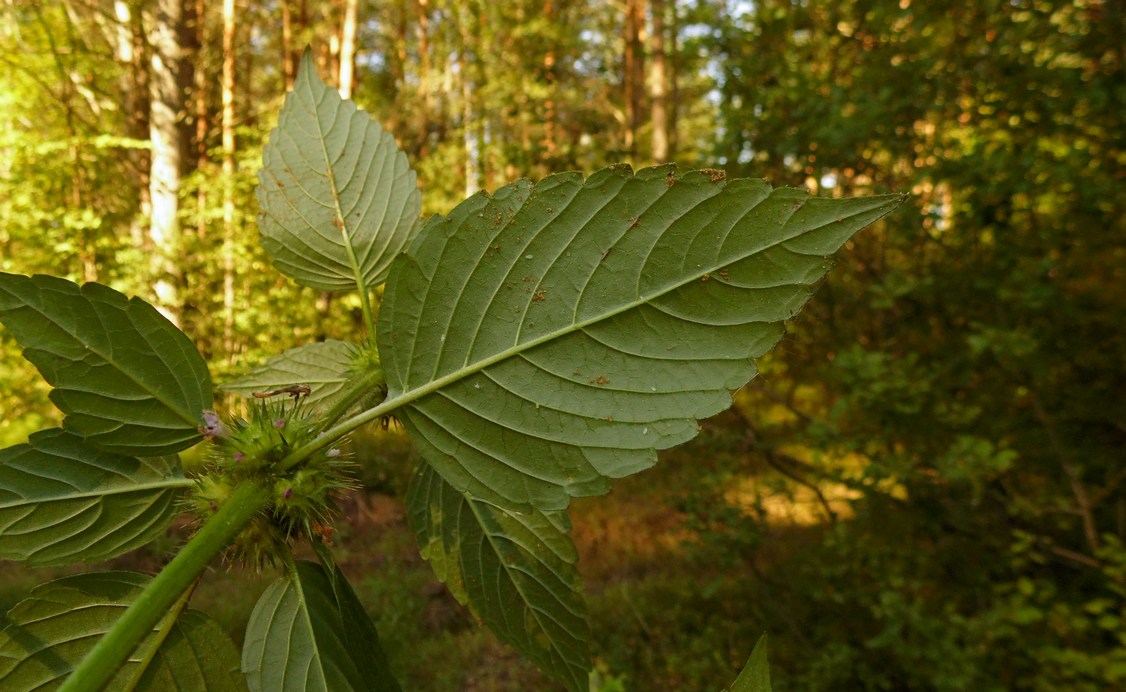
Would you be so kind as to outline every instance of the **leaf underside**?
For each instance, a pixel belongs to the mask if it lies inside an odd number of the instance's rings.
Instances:
[[[24,355],[54,388],[49,397],[66,416],[64,426],[98,448],[123,455],[156,456],[178,452],[198,442],[201,413],[212,406],[211,381],[205,362],[189,339],[154,308],[138,298],[131,299],[103,285],[88,283],[81,287],[64,279],[39,275],[31,277],[0,273],[0,320],[24,349]]]
[[[77,561],[98,562],[134,550],[161,534],[178,511],[175,500],[189,482],[182,477],[176,456],[137,458],[120,456],[91,449],[81,438],[57,428],[34,433],[27,443],[0,450],[0,559],[23,560],[33,566],[69,564]]]
[[[37,587],[8,613],[8,624],[0,633],[0,689],[17,691],[53,688],[62,682],[117,620],[148,581],[148,577],[130,572],[90,573],[61,579]],[[196,610],[182,613],[139,678],[135,690],[195,690],[236,691],[247,689],[238,667],[238,653],[232,641],[216,623]],[[138,660],[134,658],[125,664],[105,689],[124,690],[137,673]],[[144,650],[148,642],[143,642],[138,650]]]
[[[337,567],[333,567],[331,574],[318,563],[298,562],[294,573],[278,579],[263,592],[250,616],[242,656],[242,667],[252,692],[275,690],[301,690],[331,692],[346,692],[350,690],[373,690],[394,692],[400,689],[391,673],[374,627],[358,599]]]
[[[315,407],[331,399],[343,390],[347,381],[356,347],[348,342],[330,339],[323,342],[310,343],[281,353],[247,374],[221,386],[220,389],[246,397],[252,396],[256,392],[265,392],[296,384],[307,384],[312,391],[304,400],[304,404]]]
[[[319,79],[310,55],[306,55],[264,152],[257,193],[261,210],[259,226],[263,245],[277,268],[301,284],[325,291],[345,291],[382,284],[393,258],[406,247],[420,228],[421,195],[416,186],[416,176],[389,132]]]
[[[816,199],[797,189],[773,189],[764,180],[725,180],[713,171],[678,175],[673,167],[646,169],[635,174],[623,166],[603,170],[584,181],[578,174],[554,175],[534,185],[526,180],[468,199],[446,217],[433,217],[410,249],[392,268],[380,313],[378,344],[389,387],[387,403],[402,402],[396,411],[428,462],[458,491],[513,511],[565,509],[570,497],[605,493],[611,480],[652,466],[657,451],[686,441],[697,434],[697,421],[730,407],[732,393],[756,374],[754,360],[767,352],[783,335],[783,322],[802,307],[830,265],[829,256],[856,232],[898,206],[902,195],[847,199]]]
[[[589,632],[576,551],[568,535],[570,524],[565,512],[516,514],[478,500],[471,500],[451,486],[428,464],[422,461],[411,483],[407,500],[412,528],[417,532],[422,553],[459,602],[469,607],[501,640],[511,644],[548,674],[567,685],[570,690],[588,690]]]

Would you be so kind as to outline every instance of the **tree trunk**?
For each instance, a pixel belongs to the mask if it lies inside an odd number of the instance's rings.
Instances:
[[[652,16],[650,79],[652,134],[651,148],[653,161],[658,164],[667,162],[669,158],[669,126],[667,96],[667,80],[665,42],[665,26],[664,22],[665,4],[664,0],[649,0]]]
[[[460,44],[457,48],[458,64],[457,77],[460,81],[462,138],[464,143],[465,197],[471,196],[480,189],[480,168],[481,154],[479,144],[475,135],[474,121],[477,116],[474,106],[473,82],[470,73],[472,68],[468,56],[475,39],[472,34],[470,10],[463,4],[458,14]]]
[[[295,66],[291,58],[293,50],[293,28],[292,15],[289,4],[289,0],[281,0],[282,20],[282,63],[284,83],[284,87],[287,91],[292,89],[296,74]]]
[[[209,76],[203,65],[199,65],[195,71],[194,81],[196,164],[197,170],[205,169],[209,161],[208,139],[211,123],[211,113],[208,101]],[[195,46],[200,52],[207,43],[206,0],[195,0],[195,27],[196,37]],[[206,211],[208,203],[208,185],[200,184],[197,189],[197,236],[202,239],[207,237]]]
[[[544,123],[544,136],[543,145],[545,158],[550,161],[556,156],[557,143],[556,126],[555,77],[555,67],[556,57],[553,42],[549,42],[544,53],[543,64],[543,72],[547,95],[545,100]],[[550,27],[556,20],[555,13],[555,3],[551,0],[546,0],[544,7],[545,24]]]
[[[641,124],[641,93],[644,86],[644,66],[643,45],[641,39],[642,28],[644,23],[643,0],[627,0],[625,5],[624,58],[623,73],[626,114],[626,130],[623,140],[624,146],[631,159],[636,153],[636,137]]]
[[[156,9],[151,36],[150,123],[151,158],[150,177],[151,223],[149,231],[150,251],[150,273],[156,305],[170,320],[179,326],[181,315],[181,287],[182,281],[177,264],[180,250],[179,197],[180,184],[189,160],[190,133],[185,119],[185,96],[192,82],[191,70],[184,54],[186,23],[184,0],[156,0]]]
[[[419,147],[417,153],[418,158],[425,159],[430,151],[430,123],[431,115],[435,110],[431,95],[433,75],[431,73],[430,54],[428,0],[417,0],[415,5],[418,25],[416,33],[418,44],[419,65],[418,70],[418,96],[416,100],[417,116],[416,130],[419,134]]]
[[[669,106],[667,110],[668,116],[668,154],[670,161],[675,158],[678,145],[679,81],[681,67],[680,62],[680,47],[678,43],[679,31],[678,5],[675,1],[671,4],[670,21],[666,51],[668,55],[669,68]]]
[[[224,227],[223,250],[223,313],[224,317],[223,344],[228,357],[234,353],[235,291],[235,210],[234,187],[235,165],[235,101],[237,53],[236,39],[235,0],[223,0],[223,58],[221,84],[221,99],[222,103],[221,124],[223,159],[222,163],[223,181],[223,215]]]
[[[117,59],[127,70],[122,79],[122,107],[126,115],[128,137],[139,141],[149,139],[149,114],[150,108],[146,42],[141,13],[125,0],[114,0],[114,13],[116,21],[114,52]],[[151,156],[147,149],[129,148],[126,153],[129,164],[132,188],[138,191],[138,211],[130,225],[130,237],[135,247],[142,248],[147,245],[146,229],[142,220],[150,217],[151,211],[149,193]]]
[[[353,91],[355,62],[358,0],[344,0],[343,15],[341,33],[339,71],[339,91],[342,98],[350,99]]]

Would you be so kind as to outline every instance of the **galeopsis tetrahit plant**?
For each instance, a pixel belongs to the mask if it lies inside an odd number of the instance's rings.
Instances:
[[[829,200],[750,179],[727,180],[721,172],[615,166],[593,174],[563,173],[474,195],[448,213],[423,221],[415,175],[389,134],[320,81],[307,57],[265,150],[258,191],[262,242],[278,270],[319,291],[357,291],[367,332],[350,343],[330,339],[286,351],[223,389],[249,398],[245,421],[215,412],[209,370],[189,339],[149,305],[99,284],[77,285],[59,278],[0,274],[0,320],[52,387],[51,400],[65,415],[64,425],[0,452],[0,557],[37,566],[101,561],[145,545],[164,532],[173,516],[185,508],[198,518],[196,533],[154,578],[129,572],[91,573],[44,583],[10,611],[0,638],[0,688],[14,690],[61,684],[63,690],[164,689],[173,681],[198,689],[397,689],[376,632],[329,550],[335,499],[354,485],[344,438],[354,430],[395,416],[421,451],[406,500],[421,551],[456,597],[499,636],[572,691],[588,689],[590,638],[567,512],[570,498],[606,493],[615,479],[647,469],[661,450],[696,436],[699,419],[724,410],[828,270],[831,257],[853,234],[901,204],[901,195]],[[219,556],[281,571],[255,605],[241,650],[206,616],[187,607],[194,584]],[[187,478],[176,454],[200,442],[211,445],[207,463]],[[295,560],[292,547],[303,540],[312,544],[318,562]]]

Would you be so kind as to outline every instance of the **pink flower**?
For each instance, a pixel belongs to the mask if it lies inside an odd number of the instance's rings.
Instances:
[[[216,412],[210,411],[204,411],[202,414],[203,425],[199,426],[199,432],[208,439],[216,437],[223,437],[229,435],[229,430],[221,420]]]

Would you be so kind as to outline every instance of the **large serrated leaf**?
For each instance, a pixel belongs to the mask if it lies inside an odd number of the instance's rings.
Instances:
[[[298,562],[294,571],[269,585],[256,604],[249,621],[243,649],[242,668],[252,691],[293,690],[344,692],[351,690],[371,690],[395,692],[400,689],[390,671],[375,628],[339,568],[333,567],[331,573],[318,563]]]
[[[137,298],[130,299],[104,285],[89,283],[81,286],[59,278],[39,275],[31,277],[0,273],[0,319],[24,349],[24,354],[54,388],[49,397],[66,415],[64,426],[101,449],[123,455],[156,456],[178,452],[198,442],[201,413],[212,405],[211,381],[205,362],[189,339],[152,306]]]
[[[260,229],[263,245],[277,268],[301,284],[328,291],[356,290],[358,286],[371,287],[383,282],[393,258],[408,244],[420,227],[421,196],[416,185],[416,176],[391,135],[351,102],[344,100],[318,78],[310,53],[305,55],[292,91],[287,96],[277,124],[263,153],[263,167],[259,174]]]
[[[510,643],[552,677],[564,683],[570,690],[583,691],[589,689],[589,631],[575,549],[568,535],[570,525],[565,513],[535,511],[525,514],[512,513],[485,502],[469,499],[455,489],[423,461],[412,480],[407,500],[411,524],[418,537],[422,555],[430,561],[440,579],[448,585],[454,596],[482,619],[501,640]]]
[[[388,399],[429,462],[458,490],[515,511],[564,509],[570,496],[605,493],[611,480],[653,465],[658,450],[686,441],[697,433],[697,420],[728,408],[731,394],[756,374],[754,359],[766,353],[783,334],[783,321],[797,313],[829,267],[829,258],[853,233],[895,208],[904,198],[900,195],[849,199],[817,199],[795,189],[774,189],[762,180],[723,181],[721,173],[697,172],[679,176],[671,166],[633,172],[616,166],[584,180],[577,174],[554,175],[535,185],[522,181],[463,202],[447,217],[431,218],[419,238],[392,268],[380,313],[379,348],[389,387]]]
[[[55,429],[34,433],[27,443],[0,450],[0,559],[23,560],[33,566],[102,561],[138,548],[162,533],[178,509],[175,502],[180,490],[193,484],[182,476],[176,456],[137,459],[91,449],[81,438],[63,430]]]
[[[249,397],[255,393],[269,391],[296,384],[307,384],[312,391],[305,399],[306,404],[317,405],[330,399],[342,391],[346,384],[356,348],[353,344],[332,339],[321,342],[308,344],[288,350],[270,359],[266,363],[243,376],[221,386],[222,390]]]
[[[17,692],[58,687],[121,615],[147,582],[149,577],[129,572],[109,572],[66,577],[37,587],[8,613],[8,624],[0,634],[0,689]],[[237,648],[217,624],[198,611],[185,611],[172,625],[144,670],[138,670],[139,662],[135,657],[126,663],[105,689],[110,690],[213,690],[217,692],[246,690],[246,684],[239,671]],[[143,650],[152,643],[147,639],[138,649]]]

